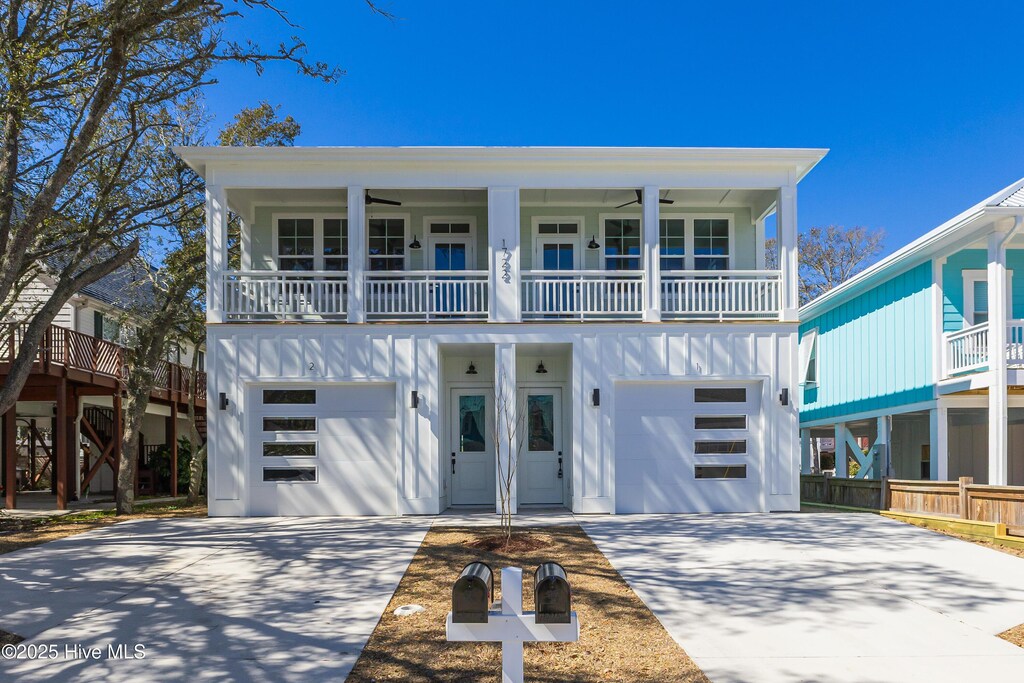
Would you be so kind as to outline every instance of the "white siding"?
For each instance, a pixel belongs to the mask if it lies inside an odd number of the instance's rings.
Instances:
[[[11,312],[11,317],[17,321],[25,321],[46,302],[52,294],[53,288],[37,276],[25,287]],[[74,309],[70,303],[66,303],[60,310],[54,320],[54,324],[67,328],[73,328]]]

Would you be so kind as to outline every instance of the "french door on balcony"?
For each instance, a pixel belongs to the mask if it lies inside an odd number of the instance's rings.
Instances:
[[[468,270],[473,260],[473,240],[469,237],[462,238],[446,235],[428,238],[428,265],[431,270],[458,272]],[[434,311],[442,313],[451,313],[463,311],[467,303],[465,299],[466,293],[462,285],[445,283],[455,283],[465,280],[463,276],[440,277],[434,284],[432,292]]]
[[[541,271],[574,271],[580,269],[580,257],[578,239],[574,237],[548,237],[540,234],[537,244],[537,252],[536,259]],[[576,311],[578,302],[578,288],[575,280],[567,274],[565,280],[559,280],[558,275],[537,286],[541,288],[537,293],[544,311],[554,314],[562,314]]]

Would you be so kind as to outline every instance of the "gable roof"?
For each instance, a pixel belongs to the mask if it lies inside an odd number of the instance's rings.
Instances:
[[[842,284],[801,307],[799,313],[801,321],[817,316],[853,298],[862,292],[898,274],[932,258],[935,253],[970,238],[974,230],[984,224],[978,221],[983,218],[1010,215],[1024,215],[1024,177],[954,217],[866,269]]]

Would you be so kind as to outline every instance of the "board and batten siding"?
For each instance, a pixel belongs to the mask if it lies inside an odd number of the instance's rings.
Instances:
[[[801,338],[817,328],[817,382],[801,388],[801,421],[807,422],[911,404],[933,399],[932,357],[933,350],[932,263],[926,262],[892,278],[848,301],[811,319],[801,322],[800,329]]]
[[[18,321],[25,321],[49,299],[53,292],[53,288],[37,276],[23,289],[11,311],[11,319]],[[54,318],[53,324],[67,328],[74,329],[74,308],[72,304],[66,303]]]
[[[986,271],[988,263],[987,249],[965,249],[955,253],[948,257],[942,269],[943,281],[943,332],[949,333],[961,330],[965,327],[965,298],[963,274],[964,270]],[[1024,249],[1007,249],[1007,268],[1013,275],[1010,279],[1011,316],[1015,319],[1024,319]]]

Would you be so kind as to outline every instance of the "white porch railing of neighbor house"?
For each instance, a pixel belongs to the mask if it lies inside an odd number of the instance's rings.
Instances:
[[[587,270],[573,270],[535,271],[522,272],[522,311],[524,319],[608,320],[641,318],[643,313],[643,293],[644,281],[643,272]]]
[[[422,321],[467,320],[486,320],[488,315],[488,273],[484,271],[421,271],[365,272],[364,309],[368,320]]]
[[[781,311],[781,299],[782,277],[780,271],[756,271],[731,270],[727,271],[663,271],[661,284],[662,314],[663,319],[707,319],[716,320],[739,319],[779,319]]]
[[[987,365],[989,350],[989,326],[987,322],[965,328],[945,335],[945,352],[946,376],[977,370]]]
[[[226,320],[241,321],[283,319],[315,319],[336,320],[345,318],[347,309],[348,274],[336,271],[232,271],[223,274],[222,282],[224,301],[224,312]]]

